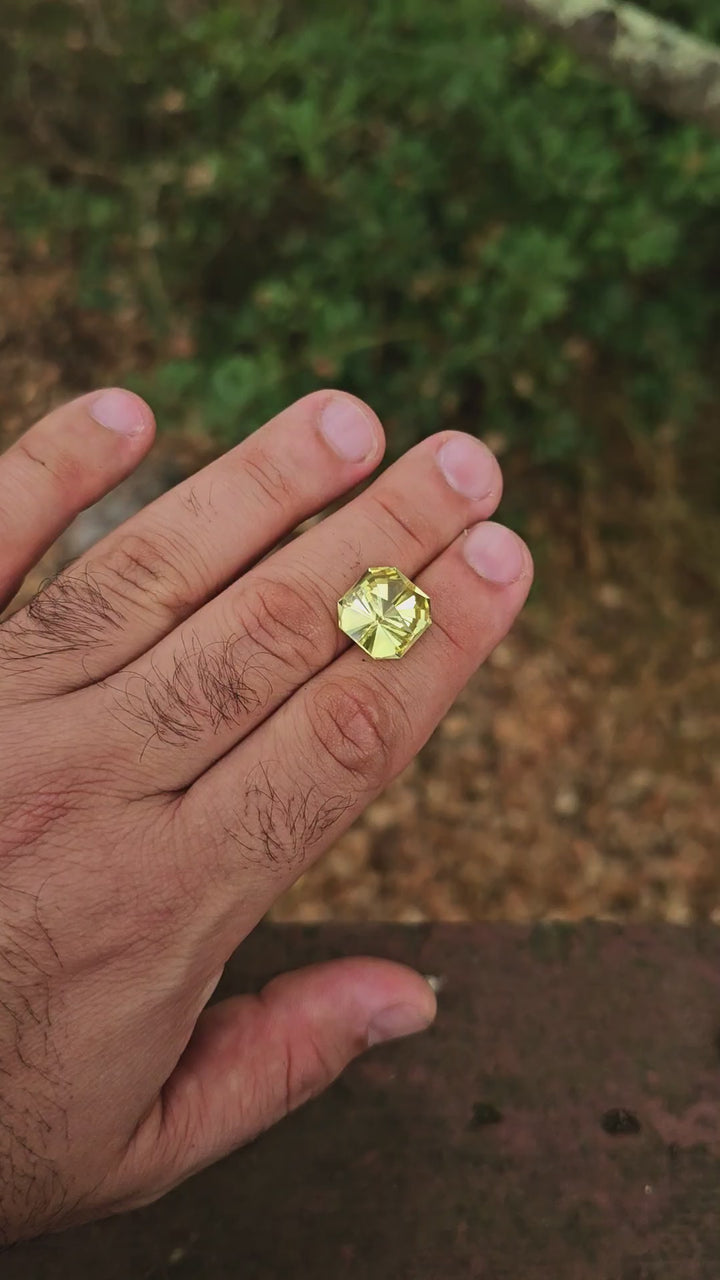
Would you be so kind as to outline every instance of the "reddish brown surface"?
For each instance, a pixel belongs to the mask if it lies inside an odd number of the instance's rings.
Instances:
[[[339,954],[364,951],[401,958],[442,979],[437,1027],[426,1037],[378,1050],[356,1063],[329,1093],[249,1148],[195,1178],[162,1202],[138,1213],[18,1249],[3,1259],[3,1280],[291,1280],[718,1280],[720,1262],[720,931],[707,927],[692,931],[587,925],[579,929],[440,926],[424,928],[264,928],[239,950],[228,969],[224,992],[255,986],[280,969]]]

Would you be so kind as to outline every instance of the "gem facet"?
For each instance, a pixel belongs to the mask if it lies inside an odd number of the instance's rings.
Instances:
[[[338,601],[338,618],[340,629],[374,659],[401,658],[431,624],[430,603],[428,596],[395,567],[370,567],[363,575]]]

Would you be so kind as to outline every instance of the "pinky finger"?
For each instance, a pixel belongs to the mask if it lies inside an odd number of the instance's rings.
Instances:
[[[81,397],[54,410],[22,436],[0,458],[0,610],[9,602],[34,564],[80,511],[93,504],[133,471],[149,449],[154,436],[154,416],[146,403],[132,392],[113,388]]]

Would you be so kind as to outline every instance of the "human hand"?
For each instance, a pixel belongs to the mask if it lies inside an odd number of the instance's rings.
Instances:
[[[501,473],[489,450],[470,437],[447,432],[420,443],[361,494],[292,542],[272,550],[294,527],[370,475],[383,453],[382,429],[371,411],[345,394],[324,391],[304,398],[210,466],[163,496],[80,558],[0,628],[0,1240],[9,1241],[151,1201],[193,1172],[249,1139],[324,1087],[367,1045],[424,1028],[434,1018],[434,995],[422,978],[401,966],[372,959],[347,959],[278,977],[261,992],[204,1008],[230,954],[278,897],[416,754],[469,676],[504,635],[525,600],[532,574],[529,552],[514,534],[486,521],[500,500]],[[149,408],[133,394],[115,390],[82,397],[48,415],[0,458],[0,607],[7,604],[28,570],[73,517],[132,471],[151,444],[154,426]],[[435,625],[401,661],[375,663],[337,631],[336,600],[369,565],[394,563],[429,593]]]

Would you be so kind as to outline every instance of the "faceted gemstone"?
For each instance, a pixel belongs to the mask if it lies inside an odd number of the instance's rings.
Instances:
[[[395,567],[370,567],[363,575],[338,601],[338,617],[340,629],[374,659],[401,658],[429,626],[431,622],[429,597]]]

